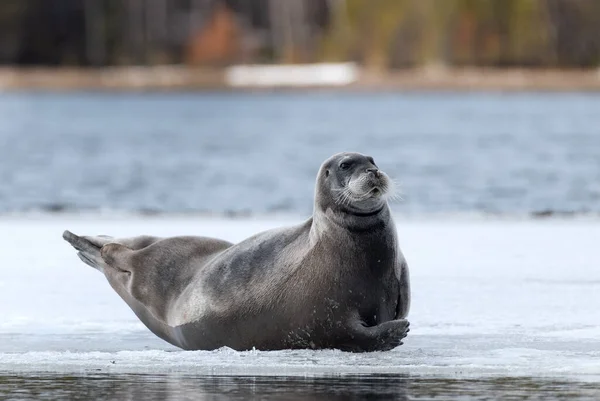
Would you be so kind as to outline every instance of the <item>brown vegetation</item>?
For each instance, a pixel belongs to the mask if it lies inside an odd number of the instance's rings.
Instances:
[[[233,12],[223,4],[219,3],[211,14],[206,24],[195,33],[191,33],[188,43],[188,48],[186,56],[186,63],[194,65],[222,65],[236,62],[239,52],[242,32],[235,20],[235,16]]]

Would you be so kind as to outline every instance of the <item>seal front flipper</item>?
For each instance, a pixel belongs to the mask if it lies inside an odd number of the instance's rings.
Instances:
[[[385,322],[376,326],[370,327],[375,340],[374,346],[376,351],[386,351],[397,347],[403,344],[402,339],[405,338],[410,330],[408,320],[404,319],[398,319]]]
[[[355,352],[387,351],[402,345],[402,339],[406,337],[409,330],[409,322],[405,319],[398,319],[385,322],[375,326],[365,326],[361,321],[356,321],[350,329],[350,335],[352,340],[350,345],[340,347],[340,349]]]

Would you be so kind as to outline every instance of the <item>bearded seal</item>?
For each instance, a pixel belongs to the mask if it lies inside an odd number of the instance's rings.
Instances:
[[[225,346],[238,350],[272,350],[298,348],[326,349],[331,348],[354,352],[383,351],[399,346],[409,330],[407,316],[410,304],[409,269],[397,241],[397,233],[387,202],[392,182],[377,166],[372,158],[358,153],[339,153],[322,163],[317,177],[313,216],[298,226],[274,229],[257,234],[235,245],[220,239],[187,236],[166,238],[144,236],[120,239],[104,236],[80,236],[65,230],[63,236],[77,251],[82,261],[102,272],[112,287],[151,331],[171,344],[187,350],[212,350]]]

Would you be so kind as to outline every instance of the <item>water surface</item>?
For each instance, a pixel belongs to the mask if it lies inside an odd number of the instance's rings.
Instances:
[[[28,374],[0,373],[0,399],[10,398],[44,400],[62,399],[83,400],[193,400],[365,400],[393,400],[432,399],[473,400],[496,399],[592,400],[600,397],[600,387],[596,384],[537,378],[508,377],[488,379],[462,379],[390,375],[369,375],[314,377],[234,376],[137,375],[119,375],[88,372],[77,375],[47,374]]]
[[[400,182],[404,199],[401,209],[404,213],[459,212],[505,213],[566,212],[600,212],[600,95],[571,93],[382,93],[314,92],[306,93],[157,93],[135,94],[111,93],[38,93],[0,94],[0,212],[72,209],[169,212],[248,213],[281,212],[306,215],[311,212],[315,177],[321,162],[333,153],[349,150],[372,154],[380,167]]]

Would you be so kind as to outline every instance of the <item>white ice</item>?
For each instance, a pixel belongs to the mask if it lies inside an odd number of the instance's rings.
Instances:
[[[432,219],[396,219],[402,248],[411,269],[413,300],[410,315],[411,331],[403,346],[389,352],[354,354],[331,350],[319,351],[238,352],[228,349],[206,352],[185,352],[172,347],[149,332],[110,287],[102,275],[79,260],[74,251],[60,236],[65,228],[79,234],[108,234],[116,236],[147,234],[166,236],[183,234],[206,235],[238,241],[267,228],[297,223],[301,219],[283,218],[232,220],[198,217],[39,216],[35,217],[3,217],[0,221],[0,370],[34,371],[174,372],[212,374],[314,375],[356,373],[396,373],[482,376],[489,375],[556,376],[589,380],[600,380],[600,220],[541,220],[450,218]]]

